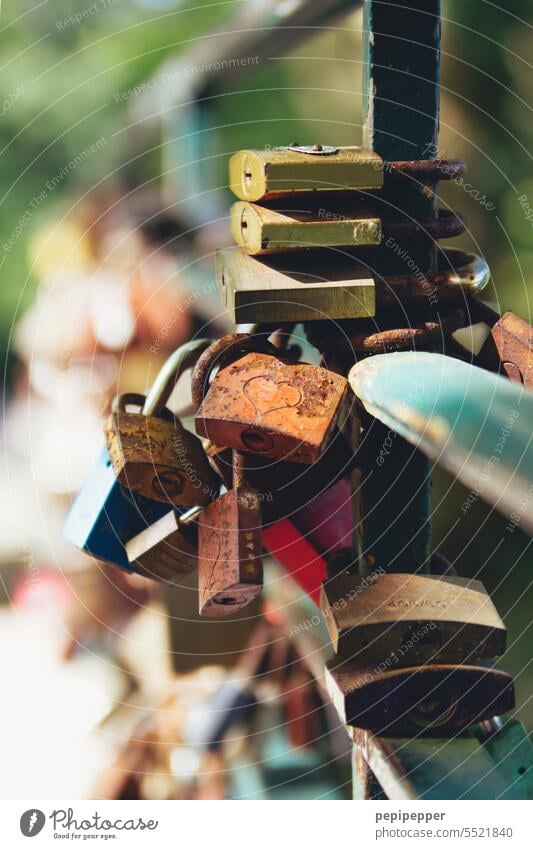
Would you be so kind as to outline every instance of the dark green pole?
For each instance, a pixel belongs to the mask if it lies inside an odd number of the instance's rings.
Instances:
[[[437,158],[439,115],[440,0],[405,0],[401,2],[381,2],[377,0],[364,0],[364,119],[363,144],[375,150],[387,161]],[[379,567],[394,572],[428,571],[430,548],[430,463],[421,453],[370,416],[365,416],[362,451],[363,462],[360,497],[361,516],[362,572],[369,572]],[[388,199],[398,211],[422,218],[436,214],[435,187],[413,183],[406,188],[389,195]],[[434,244],[421,241],[404,246],[422,269],[430,270],[435,267],[437,250]],[[415,396],[418,389],[414,384],[411,390]]]

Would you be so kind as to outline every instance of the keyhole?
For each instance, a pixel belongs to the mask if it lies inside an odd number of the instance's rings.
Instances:
[[[253,175],[252,172],[252,168],[248,157],[244,159],[243,168],[243,187],[245,192],[250,189],[252,183],[252,179]]]
[[[243,210],[241,217],[241,232],[243,240],[246,244],[248,241],[248,224],[246,210]]]
[[[246,603],[246,598],[244,597],[220,596],[215,596],[213,600],[216,604],[219,604],[227,606],[231,606]]]
[[[152,488],[155,497],[163,498],[163,499],[176,497],[184,491],[186,482],[185,475],[176,470],[169,470],[156,475],[152,480]]]
[[[449,693],[437,693],[424,697],[422,696],[410,713],[416,723],[424,727],[432,726],[438,727],[451,721],[457,710],[457,695],[452,689]]]
[[[263,453],[270,450],[275,446],[271,437],[252,428],[249,428],[241,433],[241,440],[244,446],[253,452]]]

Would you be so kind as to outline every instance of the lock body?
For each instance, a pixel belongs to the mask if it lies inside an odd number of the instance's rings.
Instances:
[[[177,505],[204,505],[209,503],[216,494],[216,479],[205,456],[199,439],[180,425],[176,426],[169,418],[116,411],[108,419],[104,428],[108,447],[115,474],[120,484],[132,491],[154,500]]]
[[[533,331],[530,325],[514,313],[509,311],[504,314],[494,325],[492,329],[492,336],[504,371],[511,380],[521,383],[528,389],[533,389]]]
[[[342,246],[375,246],[380,244],[382,235],[380,219],[371,215],[367,216],[362,212],[356,215],[341,211],[320,208],[308,211],[297,208],[306,205],[294,200],[292,204],[293,209],[274,209],[244,202],[235,203],[231,209],[231,231],[236,243],[251,255],[298,248],[303,249],[315,247]]]
[[[493,658],[504,653],[506,645],[506,629],[493,604],[480,582],[449,576],[431,576],[395,573],[383,574],[362,577],[340,574],[325,582],[322,588],[320,604],[334,649],[340,657],[365,664],[385,662],[406,665],[421,663],[460,663]]]
[[[314,463],[324,450],[332,433],[347,393],[347,383],[344,378],[323,368],[302,364],[290,364],[266,354],[249,353],[219,371],[209,389],[196,415],[196,431],[215,444],[225,446],[271,458],[284,459],[294,463]]]
[[[419,736],[445,736],[457,733],[473,723],[482,721],[510,710],[514,707],[514,690],[511,676],[501,670],[481,665],[437,665],[382,669],[372,666],[365,668],[333,659],[326,665],[326,687],[342,720],[346,724],[384,735]]]
[[[197,546],[192,536],[181,528],[179,522],[179,514],[173,510],[167,513],[127,542],[125,547],[130,564],[135,571],[149,578],[169,584],[179,584],[181,576],[190,572],[197,568],[198,560],[198,553]]]
[[[163,516],[168,510],[168,506],[156,501],[152,501],[134,493],[124,492],[120,484],[116,479],[107,448],[104,448],[84,483],[73,504],[63,530],[63,536],[78,548],[99,560],[116,565],[130,572],[134,570],[129,561],[125,548],[126,541]]]
[[[205,616],[220,617],[228,615],[247,605],[261,592],[263,575],[262,570],[261,512],[257,491],[250,487],[244,486],[230,490],[208,506],[200,515],[198,532],[199,552],[199,593],[200,613]]]
[[[375,283],[366,265],[353,257],[341,256],[326,249],[314,253],[302,251],[258,257],[253,257],[240,250],[228,249],[216,253],[216,278],[222,301],[229,316],[236,324],[314,321],[329,319],[369,318],[375,315]]]
[[[232,156],[229,163],[229,175],[230,189],[239,199],[253,201],[290,192],[333,191],[352,189],[380,189],[383,185],[383,162],[379,155],[368,149],[360,147],[331,148],[319,145],[304,147],[294,146],[269,150],[248,150],[240,151]]]

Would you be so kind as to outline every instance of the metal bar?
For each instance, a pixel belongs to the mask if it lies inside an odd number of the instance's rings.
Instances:
[[[431,158],[435,156],[439,125],[440,0],[407,0],[406,4],[364,0],[364,120],[363,143],[388,160]],[[390,571],[412,572],[428,569],[430,553],[430,479],[428,462],[422,454],[399,438],[391,445],[385,463],[380,461],[389,443],[389,434],[381,424],[368,418],[364,421],[365,431],[361,455],[363,459],[361,491],[362,547],[361,572],[367,572],[377,567]],[[401,210],[413,216],[431,217],[436,215],[436,199],[422,183],[413,181],[412,185],[394,195],[392,202]],[[436,267],[436,247],[427,241],[408,245],[408,254],[422,268],[429,271]]]
[[[369,413],[381,421],[385,427],[399,434],[453,474],[470,489],[473,498],[481,497],[510,518],[510,525],[533,533],[533,395],[517,384],[464,362],[438,354],[415,352],[403,352],[376,356],[356,364],[350,372],[350,382],[354,392]]]
[[[400,800],[420,800],[529,799],[531,794],[531,780],[520,785],[519,765],[516,770],[516,777],[501,771],[498,758],[493,758],[491,751],[472,736],[467,735],[453,739],[427,738],[410,739],[377,737],[371,733],[354,728],[354,740],[383,790],[389,799]],[[503,743],[509,745],[510,737],[505,725],[500,733]],[[531,743],[527,748],[526,769],[531,762]],[[515,766],[519,763],[511,752],[510,759]],[[509,731],[515,723],[511,721]],[[517,732],[512,729],[513,738]]]
[[[410,0],[391,2],[380,0],[364,0],[364,46],[365,50],[364,81],[364,144],[373,148],[386,160],[406,160],[434,158],[439,126],[440,0]],[[432,205],[432,198],[426,197],[427,206]]]

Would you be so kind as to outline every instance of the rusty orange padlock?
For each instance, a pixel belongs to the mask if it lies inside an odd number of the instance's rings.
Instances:
[[[261,511],[259,492],[247,485],[243,456],[233,451],[233,487],[213,502],[200,514],[198,534],[199,559],[198,563],[199,611],[202,616],[224,617],[247,605],[261,592],[263,579],[262,562]]]
[[[197,362],[192,379],[193,399],[198,409],[195,422],[197,433],[210,439],[215,444],[275,459],[308,464],[314,463],[327,447],[349,389],[345,378],[322,367],[287,360],[265,337],[236,334],[224,337],[209,347]],[[220,366],[218,373],[209,387],[209,379],[214,366]]]

